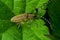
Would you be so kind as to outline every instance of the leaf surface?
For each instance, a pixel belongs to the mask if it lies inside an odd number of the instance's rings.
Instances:
[[[46,4],[44,4],[48,2],[48,0],[45,0],[43,1],[43,0],[2,0],[0,1],[0,38],[1,40],[52,40],[50,38],[45,36],[46,35],[48,34],[49,35],[49,31],[46,25],[44,25],[45,23],[42,19],[28,20],[27,22],[24,22],[25,23],[20,26],[20,29],[18,29],[18,27],[19,25],[17,25],[17,23],[12,23],[10,20],[14,15],[17,15],[22,13],[35,13],[35,8],[38,8],[39,11],[38,11],[38,15],[43,16],[45,13],[46,10],[45,10],[46,9]],[[28,22],[28,23],[27,23]]]

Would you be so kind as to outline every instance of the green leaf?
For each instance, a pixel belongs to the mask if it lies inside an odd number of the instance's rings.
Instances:
[[[10,8],[1,1],[0,2],[0,19],[5,20],[10,20],[12,16],[13,18],[14,14],[13,13],[10,9]]]
[[[18,30],[17,27],[15,27],[15,26],[10,28],[2,34],[2,40],[21,40],[21,35]]]
[[[0,20],[0,33],[1,33],[5,32],[8,28],[12,27],[14,24],[6,20]]]
[[[46,5],[46,2],[47,4],[48,0],[33,0],[28,2],[27,0],[26,7],[25,13],[26,12],[27,13],[34,13],[36,8],[39,10],[38,13],[39,16],[43,16],[44,15],[46,10],[45,11],[46,7],[45,9]],[[44,7],[44,8],[43,9],[43,7]]]
[[[8,6],[9,8],[9,9],[13,10],[13,5],[14,7],[13,3],[14,5],[14,0],[1,0],[1,2],[2,2]]]
[[[22,33],[23,31],[23,39],[25,40],[38,40],[36,39],[41,40],[49,40],[51,39],[45,36],[46,35],[50,35],[48,31],[48,30],[47,26],[43,25],[45,24],[44,21],[43,21],[40,19],[35,19],[37,20],[32,20],[24,23],[22,26],[23,26],[22,31],[23,29]],[[27,38],[28,38],[29,39],[27,39]]]
[[[27,0],[14,0],[14,6],[13,10],[15,14],[15,15],[23,13],[25,13],[26,1]]]

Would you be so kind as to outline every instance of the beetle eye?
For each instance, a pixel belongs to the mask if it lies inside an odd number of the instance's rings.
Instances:
[[[34,9],[36,10],[36,13],[38,13],[38,8]]]

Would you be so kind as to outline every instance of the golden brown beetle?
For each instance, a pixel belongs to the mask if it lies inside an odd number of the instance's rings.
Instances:
[[[11,18],[11,22],[15,22],[20,23],[26,21],[27,21],[27,19],[31,20],[32,19],[36,16],[35,14],[25,13],[21,14],[15,16]],[[36,8],[35,10],[37,14],[38,10],[38,9]]]
[[[17,15],[11,18],[11,22],[21,23],[22,22],[27,21],[28,18],[29,20],[33,19],[35,15],[33,14],[20,14],[18,15]]]

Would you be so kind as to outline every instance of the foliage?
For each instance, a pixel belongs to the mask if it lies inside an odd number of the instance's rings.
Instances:
[[[39,10],[38,16],[39,14],[39,16],[43,16],[44,15],[46,10],[45,11],[46,7],[46,3],[49,1],[47,0],[0,0],[0,40],[52,40],[48,37],[44,35],[49,35],[49,31],[46,25],[43,25],[46,23],[41,19],[37,19],[29,21],[29,19],[27,22],[23,22],[25,23],[20,25],[22,26],[19,30],[18,27],[16,26],[19,26],[15,23],[12,23],[10,20],[12,17],[21,13],[34,13],[35,12],[35,8],[38,8]]]

